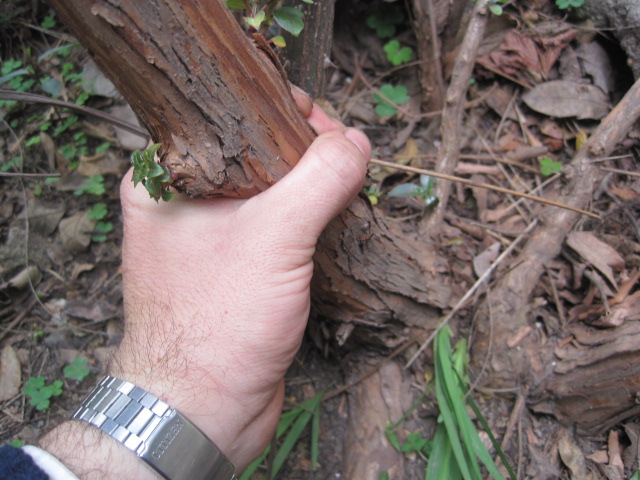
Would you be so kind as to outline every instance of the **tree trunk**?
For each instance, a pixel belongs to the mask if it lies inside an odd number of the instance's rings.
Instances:
[[[304,33],[296,37],[288,33],[284,35],[288,46],[283,50],[282,55],[286,59],[285,66],[290,81],[301,88],[313,98],[323,97],[326,84],[325,77],[326,63],[329,59],[333,35],[333,27],[335,0],[318,0],[311,4],[303,4],[302,9],[304,13]],[[299,0],[288,0],[287,4],[294,7],[300,4]]]
[[[192,196],[206,197],[215,196],[248,197],[266,189],[292,168],[313,139],[313,134],[296,106],[286,83],[268,54],[257,49],[235,21],[222,1],[117,0],[49,0],[62,20],[88,49],[97,64],[119,89],[151,134],[153,140],[162,144],[162,160],[171,170],[176,188]],[[318,245],[312,294],[316,313],[349,325],[334,324],[344,342],[356,325],[363,325],[368,340],[392,346],[407,336],[406,326],[432,327],[449,300],[449,287],[435,280],[435,256],[404,237],[403,233],[374,212],[365,197],[360,197],[327,228]]]

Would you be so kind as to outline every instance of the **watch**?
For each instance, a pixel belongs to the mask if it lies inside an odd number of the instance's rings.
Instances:
[[[112,376],[105,376],[72,415],[73,419],[84,421],[99,428],[137,455],[167,480],[235,480],[234,466],[205,434],[176,410],[144,390],[130,383]]]

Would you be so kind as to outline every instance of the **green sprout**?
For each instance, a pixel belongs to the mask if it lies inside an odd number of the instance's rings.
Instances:
[[[402,46],[401,45],[398,40],[391,40],[383,47],[388,59],[392,65],[397,66],[407,62],[411,61],[413,55],[413,51],[410,47]]]
[[[146,189],[151,197],[158,202],[160,198],[164,201],[168,201],[175,195],[166,188],[171,179],[171,175],[168,168],[155,162],[154,157],[161,144],[154,144],[143,152],[137,151],[132,153],[133,177],[134,187],[141,183]]]
[[[51,398],[62,394],[62,390],[63,382],[59,380],[54,381],[51,385],[45,385],[45,379],[42,375],[37,377],[30,377],[26,383],[24,393],[29,399],[29,403],[39,411],[43,411],[49,408]]]
[[[106,189],[104,185],[104,177],[101,175],[95,175],[86,179],[84,184],[82,185],[74,191],[74,196],[79,196],[85,194],[90,194],[95,196],[99,196],[105,193]]]

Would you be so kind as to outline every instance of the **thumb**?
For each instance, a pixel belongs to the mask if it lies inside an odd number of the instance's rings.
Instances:
[[[252,200],[258,201],[271,220],[279,223],[281,227],[297,233],[303,231],[314,242],[329,222],[352,201],[362,187],[371,155],[371,146],[365,134],[355,129],[342,129],[328,132],[317,137],[293,170],[273,186]]]

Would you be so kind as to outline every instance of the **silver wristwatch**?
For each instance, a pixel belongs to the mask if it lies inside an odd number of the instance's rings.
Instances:
[[[136,454],[167,480],[235,480],[234,466],[205,434],[177,411],[159,399],[133,384],[111,376],[103,378],[73,414],[71,418],[85,421],[101,429]]]

